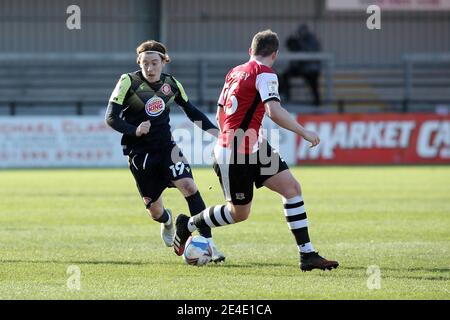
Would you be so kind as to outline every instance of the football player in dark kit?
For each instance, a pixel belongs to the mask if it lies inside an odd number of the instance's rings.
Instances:
[[[122,75],[115,88],[110,98],[105,117],[106,123],[117,131],[123,134],[121,142],[124,154],[128,156],[130,170],[136,182],[137,187],[149,213],[153,220],[161,223],[161,236],[166,246],[173,247],[174,235],[174,226],[171,211],[164,207],[161,194],[168,187],[174,187],[178,188],[187,201],[190,213],[193,216],[203,211],[206,207],[194,181],[190,166],[173,140],[170,128],[170,108],[175,104],[179,105],[191,121],[196,123],[204,130],[216,135],[218,130],[209,119],[190,102],[181,84],[172,76],[162,72],[163,67],[170,61],[166,47],[160,42],[151,40],[142,43],[136,48],[137,60],[140,70]],[[226,258],[217,248],[212,239],[210,227],[206,227],[198,232],[209,241],[213,249],[213,261],[218,263]]]

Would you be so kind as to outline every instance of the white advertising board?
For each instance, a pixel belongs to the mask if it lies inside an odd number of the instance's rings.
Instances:
[[[29,117],[0,117],[0,168],[73,167],[127,167],[127,159],[122,153],[120,142],[121,135],[110,128],[105,124],[102,116],[87,116],[79,117],[73,116],[61,117],[47,116],[43,117],[35,116]],[[212,136],[193,125],[191,121],[183,114],[172,114],[171,119],[171,126],[174,139],[180,147],[191,165],[211,165],[213,161],[212,152],[216,139]],[[285,130],[271,130],[277,128],[272,121],[266,120],[264,126],[272,144],[289,164],[295,163],[295,136]],[[209,118],[214,121],[214,115],[210,114]]]
[[[78,117],[24,117],[0,117],[0,168],[14,167],[19,168],[42,167],[109,167],[122,166],[126,164],[120,145],[120,135],[105,125],[103,118],[98,116],[92,117],[88,116]]]

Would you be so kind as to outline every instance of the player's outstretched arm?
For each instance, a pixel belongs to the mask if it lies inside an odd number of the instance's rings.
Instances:
[[[179,90],[179,92],[175,98],[175,102],[179,105],[190,120],[199,127],[203,130],[217,137],[218,135],[218,130],[216,126],[209,120],[207,116],[193,105],[190,101],[183,87],[179,81],[172,77],[176,84]]]
[[[281,106],[279,102],[275,100],[272,100],[265,103],[265,109],[268,116],[278,125],[299,135],[312,144],[311,147],[317,146],[320,142],[320,139],[316,133],[312,131],[307,130],[302,126]]]
[[[179,104],[182,109],[190,120],[195,124],[199,126],[202,130],[206,131],[211,134],[217,137],[218,133],[218,129],[209,119],[205,114],[198,109],[189,101],[185,102],[186,101],[180,101]]]

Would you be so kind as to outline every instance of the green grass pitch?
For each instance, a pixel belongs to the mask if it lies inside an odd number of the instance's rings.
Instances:
[[[249,219],[242,223],[213,230],[216,242],[227,257],[225,264],[200,267],[188,266],[168,248],[163,245],[159,233],[159,225],[148,218],[128,169],[98,170],[18,170],[0,171],[0,299],[238,299],[450,299],[450,166],[421,167],[314,167],[292,168],[301,183],[310,225],[310,236],[315,247],[323,256],[338,260],[341,267],[332,271],[301,272],[298,267],[298,255],[294,240],[285,221],[279,196],[262,188],[255,192],[253,209]],[[194,168],[194,176],[207,205],[223,203],[222,191],[211,168]],[[164,192],[164,204],[175,213],[187,212],[187,205],[178,190],[170,189]],[[80,290],[67,285],[73,280],[69,265],[80,269]],[[379,273],[367,273],[370,266],[377,266]]]

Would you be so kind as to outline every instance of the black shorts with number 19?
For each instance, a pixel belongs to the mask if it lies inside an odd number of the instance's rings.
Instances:
[[[175,187],[171,182],[184,178],[193,178],[191,169],[189,164],[176,144],[174,143],[164,151],[149,153],[137,154],[129,157],[129,167],[132,173],[141,196],[147,208],[160,197],[163,191],[169,187]]]

